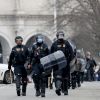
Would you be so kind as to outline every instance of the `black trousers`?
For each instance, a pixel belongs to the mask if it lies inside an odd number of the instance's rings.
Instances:
[[[59,70],[55,72],[54,73],[54,78],[56,90],[62,90],[64,92],[68,92],[68,86],[69,78],[67,73],[66,75],[66,70]]]
[[[16,90],[18,91],[19,90],[20,92],[21,89],[20,88],[22,83],[22,93],[23,91],[25,93],[26,92],[27,82],[27,73],[25,68],[24,65],[15,65],[14,67],[14,71],[16,78]]]
[[[75,72],[71,73],[71,78],[72,88],[76,88],[76,85],[80,86],[80,81],[81,83],[80,76],[81,76],[80,71],[73,71]]]
[[[88,69],[87,72],[87,81],[94,81],[94,70],[91,68],[92,69]]]
[[[80,80],[82,84],[84,80],[84,72],[80,72]]]
[[[45,93],[46,81],[46,77],[41,75],[33,74],[32,78],[33,76],[33,79],[35,86],[36,91],[41,91],[41,93]]]
[[[79,87],[80,83],[80,71],[77,71],[76,74],[76,81]]]
[[[75,87],[76,89],[76,74],[75,70],[72,74],[71,72],[71,82],[73,90]]]

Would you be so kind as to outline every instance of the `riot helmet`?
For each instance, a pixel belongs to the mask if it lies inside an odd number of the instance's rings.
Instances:
[[[62,40],[64,40],[64,32],[63,31],[59,31],[59,33],[58,31],[56,35],[57,39]]]
[[[39,35],[36,37],[36,41],[38,44],[42,44],[43,42],[43,36]]]

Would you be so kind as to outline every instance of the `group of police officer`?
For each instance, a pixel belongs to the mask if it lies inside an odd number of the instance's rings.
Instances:
[[[10,54],[8,65],[8,69],[11,70],[11,66],[15,67],[14,68],[14,72],[16,77],[16,87],[17,95],[20,96],[21,94],[21,89],[22,91],[22,96],[26,96],[27,78],[27,72],[25,68],[25,64],[28,60],[28,64],[27,68],[29,69],[32,69],[32,78],[35,85],[36,92],[36,96],[46,97],[45,96],[45,92],[47,79],[50,75],[49,76],[45,74],[45,72],[42,67],[40,61],[41,58],[46,56],[51,53],[54,53],[56,51],[61,50],[65,55],[67,62],[67,66],[61,70],[60,71],[57,67],[53,67],[53,75],[56,89],[55,91],[58,96],[60,96],[62,92],[64,95],[68,95],[68,88],[70,88],[70,79],[71,81],[70,74],[70,63],[75,56],[74,52],[73,51],[72,47],[68,41],[64,39],[64,32],[60,31],[56,34],[57,39],[52,45],[50,49],[50,51],[47,45],[44,41],[42,36],[40,36],[40,35],[36,37],[36,43],[34,43],[32,47],[31,52],[29,52],[28,48],[24,45],[22,44],[23,40],[24,39],[20,36],[17,36],[15,39],[16,44],[17,44],[16,46],[12,48],[12,50]],[[72,81],[73,88],[75,87],[74,84],[77,84]],[[21,87],[21,83],[22,85],[22,90]],[[79,85],[80,87],[80,84]]]

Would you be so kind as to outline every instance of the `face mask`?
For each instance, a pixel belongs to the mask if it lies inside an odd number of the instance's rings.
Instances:
[[[42,43],[44,41],[40,38],[38,39],[37,40],[38,43]]]

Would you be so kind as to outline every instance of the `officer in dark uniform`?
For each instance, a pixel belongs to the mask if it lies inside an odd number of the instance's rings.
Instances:
[[[17,45],[14,47],[13,47],[11,52],[10,55],[8,63],[8,69],[11,70],[11,66],[15,67],[14,68],[14,72],[16,77],[16,85],[17,95],[20,96],[20,92],[21,88],[20,90],[21,80],[22,82],[22,95],[25,96],[26,96],[26,92],[27,82],[27,73],[25,68],[24,65],[28,58],[29,53],[27,47],[23,45],[22,44],[23,40],[21,36],[17,36],[15,39],[15,41]]]
[[[68,39],[68,41],[70,44],[72,48],[73,52],[74,55],[72,60],[70,64],[70,69],[71,67],[70,71],[71,75],[71,83],[72,89],[75,89],[76,83],[76,72],[74,68],[75,68],[76,58],[76,46],[74,42],[72,40]],[[70,85],[70,84],[69,83],[69,85]]]
[[[47,45],[43,42],[43,36],[39,35],[36,37],[36,42],[32,47],[32,51],[30,57],[31,61],[30,62],[32,65],[32,71],[33,69],[32,75],[35,86],[36,92],[36,96],[40,96],[41,94],[41,97],[45,97],[45,91],[46,79],[45,72],[44,72],[42,67],[40,63],[40,58],[41,58],[49,54],[49,50]]]
[[[58,32],[56,36],[57,36],[57,40],[52,44],[51,49],[51,53],[55,52],[55,51],[59,50],[63,51],[63,52],[65,55],[67,61],[67,65],[66,68],[65,68],[62,70],[58,70],[57,67],[53,67],[54,69],[53,70],[55,82],[56,92],[57,95],[61,95],[61,87],[62,89],[62,90],[64,94],[64,95],[68,95],[68,82],[70,82],[70,66],[69,66],[71,59],[72,61],[73,55],[73,51],[71,46],[68,41],[64,40],[64,32],[60,31],[61,32]]]
[[[76,49],[74,52],[74,58],[70,64],[71,67],[75,68],[73,71],[72,73],[71,71],[71,83],[72,89],[75,89],[76,88],[76,59],[77,61],[76,56]],[[71,63],[72,63],[72,64],[71,65]]]
[[[88,50],[86,53],[86,64],[87,76],[87,81],[94,81],[94,70],[97,65],[95,60],[93,59],[90,52]]]
[[[75,81],[73,78],[72,80],[74,84],[72,84],[72,89],[75,89],[76,88],[76,84],[77,84],[79,88],[81,85],[80,77],[80,73],[82,66],[81,59],[79,58],[77,58],[75,64],[76,70],[74,72]]]

